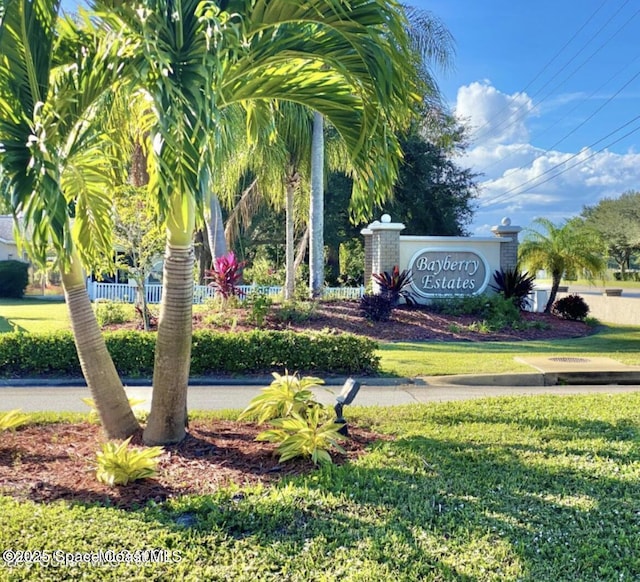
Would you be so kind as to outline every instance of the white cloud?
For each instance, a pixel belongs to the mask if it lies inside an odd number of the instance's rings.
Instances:
[[[491,85],[489,81],[474,82],[469,85],[461,87],[458,91],[455,112],[458,117],[468,121],[472,131],[472,139],[479,144],[488,142],[505,144],[523,142],[528,139],[528,130],[525,122],[527,118],[535,112],[532,100],[525,93],[516,93],[509,95],[501,92]]]
[[[486,236],[491,226],[497,225],[503,217],[509,216],[514,223],[527,228],[535,217],[544,216],[558,223],[581,212],[584,205],[595,205],[602,197],[615,197],[630,189],[640,189],[640,155],[633,150],[626,153],[599,152],[585,148],[578,152],[547,151],[533,146],[529,141],[528,125],[532,117],[538,115],[529,96],[521,93],[506,95],[485,81],[472,83],[459,89],[456,110],[457,116],[469,118],[472,126],[477,128],[474,141],[461,161],[462,165],[483,174],[480,178],[481,189],[472,229],[473,234]]]

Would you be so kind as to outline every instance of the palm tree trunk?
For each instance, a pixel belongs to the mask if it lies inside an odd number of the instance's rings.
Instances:
[[[209,206],[209,219],[206,223],[207,233],[211,256],[213,260],[226,254],[227,250],[221,206],[217,195],[212,193]]]
[[[195,224],[195,209],[193,200],[186,201],[189,206],[185,217],[182,212],[182,204],[179,196],[175,196],[167,227],[168,237],[163,270],[163,293],[159,318],[155,353],[152,402],[148,422],[143,435],[145,444],[154,445],[176,443],[184,439],[187,422],[187,395],[191,353],[194,255],[192,240]]]
[[[123,439],[135,433],[140,427],[133,413],[126,394],[97,322],[87,291],[83,273],[78,256],[73,252],[71,259],[71,265],[68,270],[62,269],[61,276],[76,347],[83,374],[97,409],[104,431],[108,439]]]
[[[143,330],[146,332],[150,331],[150,322],[149,311],[146,298],[146,285],[145,281],[143,277],[135,278],[137,284],[136,293],[136,301],[139,308],[141,312],[141,316],[143,324]]]
[[[294,270],[296,271],[299,269],[303,262],[306,254],[309,241],[309,226],[307,226],[304,233],[299,243],[294,263]]]
[[[552,273],[552,287],[551,287],[549,299],[545,307],[544,312],[546,314],[550,313],[556,298],[559,286],[561,281],[562,273]]]
[[[309,221],[310,225],[309,255],[309,268],[310,272],[309,289],[311,298],[318,298],[321,294],[324,281],[324,198],[324,127],[323,116],[315,111],[313,123],[311,169],[311,196]]]
[[[295,289],[295,275],[296,269],[295,265],[294,214],[294,191],[295,185],[293,180],[287,180],[286,189],[285,214],[286,216],[286,243],[285,247],[286,255],[285,259],[286,271],[284,298],[286,300],[293,300]]]

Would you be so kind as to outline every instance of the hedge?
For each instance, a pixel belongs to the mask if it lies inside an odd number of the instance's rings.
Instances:
[[[286,331],[257,331],[230,333],[199,331],[193,333],[191,365],[191,376],[221,374],[266,373],[285,369],[302,373],[325,374],[361,374],[378,372],[379,358],[374,353],[377,348],[377,342],[351,334],[301,333]],[[0,335],[0,376],[7,377],[63,376],[80,377],[81,371],[72,335],[69,331],[46,334],[12,332]],[[121,377],[152,377],[156,334],[134,331],[105,332],[106,343]]]
[[[7,260],[5,261],[0,261],[0,297],[11,298],[22,298],[28,285],[28,264],[24,262],[13,260]]]

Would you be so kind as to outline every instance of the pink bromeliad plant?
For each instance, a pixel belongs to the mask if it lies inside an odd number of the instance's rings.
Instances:
[[[232,251],[215,259],[211,270],[205,271],[205,277],[210,281],[209,286],[214,288],[215,292],[225,300],[234,296],[242,296],[243,292],[237,287],[240,283],[245,262],[239,262]]]

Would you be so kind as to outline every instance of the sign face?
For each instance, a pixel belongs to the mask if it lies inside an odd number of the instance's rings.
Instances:
[[[427,298],[440,296],[463,295],[473,295],[482,293],[488,284],[490,272],[487,260],[475,250],[464,249],[426,248],[415,253],[409,264],[409,270],[412,276],[412,288],[419,295]]]

